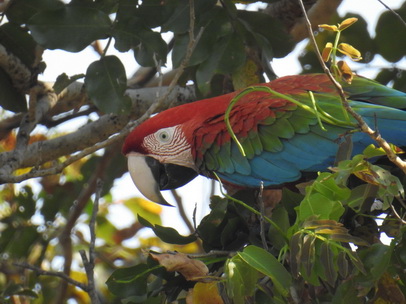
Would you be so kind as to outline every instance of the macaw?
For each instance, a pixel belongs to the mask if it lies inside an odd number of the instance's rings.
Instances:
[[[353,147],[353,154],[360,153],[373,142],[369,136],[359,130],[355,120],[346,116],[336,89],[325,74],[310,74],[284,77],[257,86],[261,88],[269,88],[284,95],[280,96],[261,90],[252,90],[237,100],[231,108],[230,103],[240,92],[235,92],[182,105],[166,110],[150,118],[135,128],[126,139],[122,150],[128,159],[128,168],[133,181],[142,194],[149,199],[160,204],[167,204],[160,191],[179,187],[189,182],[199,174],[211,178],[219,178],[225,183],[239,187],[279,186],[299,180],[303,173],[322,171],[333,165],[339,147],[344,137],[351,136]],[[382,85],[366,78],[355,76],[351,84],[342,83],[343,89],[352,107],[372,128],[376,128],[387,141],[399,146],[406,146],[406,94]],[[238,141],[233,138],[226,126],[225,113],[229,109],[229,123]],[[327,113],[324,119],[320,119],[320,115],[315,114],[314,104]],[[303,106],[286,99],[288,97],[303,104]],[[313,102],[309,92],[313,94]],[[239,142],[243,149],[239,148]]]

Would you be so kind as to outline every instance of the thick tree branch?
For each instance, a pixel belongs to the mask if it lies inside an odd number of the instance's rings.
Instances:
[[[129,115],[119,115],[107,114],[102,116],[98,120],[89,123],[83,126],[76,131],[56,138],[45,141],[36,142],[20,150],[16,150],[0,153],[0,183],[19,182],[26,179],[41,176],[58,173],[65,167],[78,159],[125,137],[131,129],[127,129],[123,132],[119,133],[127,124],[132,117]],[[158,107],[158,104],[155,109],[142,116],[144,120],[151,114],[164,109],[170,104],[174,106],[195,100],[194,88],[190,87],[185,87],[173,86],[173,90],[167,97],[165,93],[167,88],[161,88],[133,90],[128,90],[127,93],[133,101],[133,108],[135,113],[135,117],[139,117],[149,109],[151,105],[155,103],[157,96],[166,96]],[[72,156],[65,161],[65,164],[61,163],[59,167],[55,167],[42,172],[38,168],[43,164],[50,161],[54,161],[63,156],[68,156]],[[13,172],[18,168],[35,167],[32,171],[24,175],[14,177]],[[110,137],[115,134],[117,135],[111,139]],[[71,155],[80,151],[78,154]]]
[[[19,90],[25,92],[29,89],[31,84],[32,74],[28,67],[24,64],[22,62],[19,58],[8,52],[4,46],[0,44],[0,67],[10,76],[13,86]]]

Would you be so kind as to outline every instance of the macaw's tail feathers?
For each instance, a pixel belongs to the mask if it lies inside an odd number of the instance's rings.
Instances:
[[[406,111],[398,109],[383,106],[367,104],[360,102],[353,102],[352,106],[355,111],[360,114],[369,126],[374,130],[378,130],[385,140],[400,147],[406,147]],[[362,136],[365,138],[359,141],[363,146],[374,142],[367,136]],[[355,138],[359,137],[362,132],[359,131],[358,136],[354,134]]]
[[[344,91],[349,95],[349,99],[359,101],[367,102],[372,104],[376,104],[394,108],[406,110],[406,93],[396,90],[380,84],[378,82],[362,77],[356,76],[353,80],[351,84],[343,83],[342,84]]]

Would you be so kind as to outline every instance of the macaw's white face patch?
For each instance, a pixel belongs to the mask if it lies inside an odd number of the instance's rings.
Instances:
[[[186,138],[182,130],[180,125],[178,125],[173,127],[163,128],[145,137],[142,146],[148,153],[147,155],[152,157],[163,163],[168,163],[188,167],[196,170],[195,164],[191,152],[191,147]]]

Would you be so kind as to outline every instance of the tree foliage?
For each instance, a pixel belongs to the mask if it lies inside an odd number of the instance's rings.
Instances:
[[[210,201],[210,212],[199,222],[189,225],[191,235],[181,235],[175,228],[162,226],[162,208],[136,196],[121,202],[124,209],[136,219],[128,228],[117,228],[109,217],[109,206],[115,202],[110,189],[127,170],[124,156],[120,152],[123,139],[135,125],[153,113],[174,105],[224,93],[277,77],[272,69],[271,61],[289,54],[305,36],[306,29],[300,6],[293,0],[266,1],[266,8],[253,11],[246,4],[256,1],[174,0],[167,1],[105,0],[11,0],[0,2],[0,141],[0,233],[0,303],[7,303],[103,303],[159,303],[175,301],[182,303],[379,303],[405,303],[406,246],[404,186],[406,179],[401,169],[386,160],[383,150],[370,146],[360,155],[348,160],[349,143],[340,150],[337,166],[310,178],[306,183],[277,190],[241,191],[232,196],[213,196]],[[350,68],[361,74],[368,65],[376,71],[376,80],[406,92],[406,73],[401,67],[406,55],[406,4],[394,12],[386,11],[380,16],[373,35],[369,34],[367,21],[358,15],[338,16],[334,4],[319,14],[326,1],[304,1],[320,49],[333,50],[331,31],[318,29],[317,24],[337,24],[351,16],[359,20],[341,33],[339,51],[357,57],[349,46],[357,47],[364,60]],[[84,74],[73,75],[61,74],[51,84],[37,79],[47,67],[41,56],[49,50],[60,49],[70,52],[79,52],[90,47],[101,57],[89,65]],[[299,57],[304,73],[323,72],[314,51],[309,43]],[[130,77],[117,53],[131,52],[140,68]],[[157,237],[138,238],[137,246],[128,246],[126,240],[136,237],[140,229],[151,229]],[[60,125],[71,124],[78,117],[84,118],[81,126],[67,133],[60,132]],[[88,226],[95,215],[97,243],[87,236]],[[374,61],[378,56],[386,59],[384,67],[374,68]],[[382,233],[392,238],[388,245],[379,241]],[[379,162],[372,164],[366,160],[379,155]],[[171,71],[162,74],[163,67],[170,64]],[[338,6],[341,1],[330,1]]]

